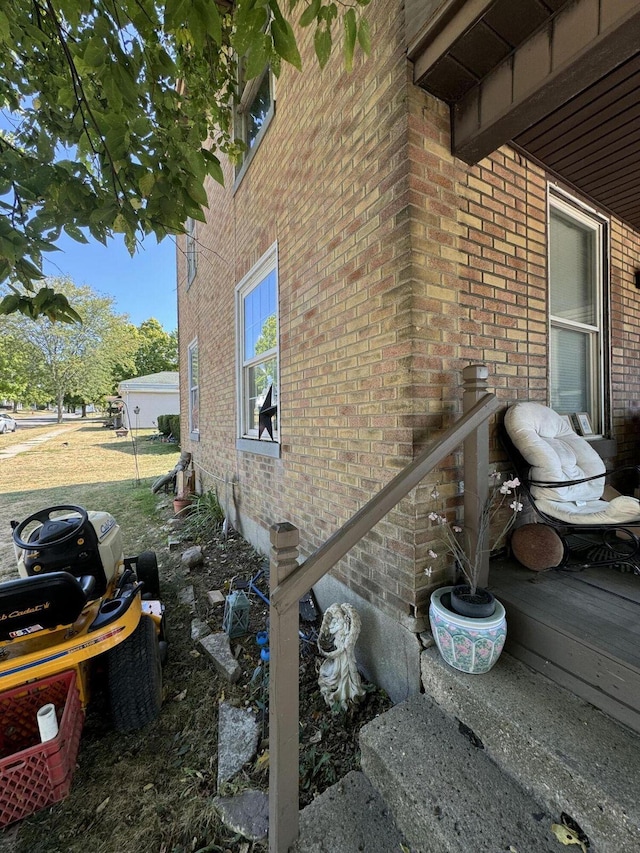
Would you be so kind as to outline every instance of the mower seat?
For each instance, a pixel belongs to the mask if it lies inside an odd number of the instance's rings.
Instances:
[[[77,578],[66,572],[51,572],[40,576],[23,577],[0,583],[0,641],[10,640],[43,630],[73,624],[78,618],[93,594],[97,580],[92,576]]]

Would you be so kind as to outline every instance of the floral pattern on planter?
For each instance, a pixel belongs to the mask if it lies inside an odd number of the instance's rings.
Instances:
[[[506,635],[506,616],[504,608],[500,602],[496,601],[496,610],[492,616],[483,618],[472,618],[459,615],[448,609],[445,605],[451,587],[445,587],[437,590],[432,594],[429,615],[432,633],[441,655],[447,664],[465,673],[478,674],[489,671],[497,660],[504,646]]]

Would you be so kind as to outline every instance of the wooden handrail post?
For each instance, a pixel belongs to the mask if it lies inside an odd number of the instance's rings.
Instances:
[[[269,674],[269,752],[270,756],[269,777],[269,853],[285,853],[298,838],[299,818],[299,611],[297,602],[280,612],[270,605],[269,644],[270,651]],[[270,529],[270,593],[297,567],[299,532],[292,524],[285,522],[272,525]]]
[[[487,420],[463,442],[464,462],[464,525],[468,535],[469,557],[473,564],[478,548],[478,541],[480,512],[488,497],[489,479],[489,430]],[[463,411],[467,413],[488,391],[488,366],[481,364],[473,364],[463,368]],[[478,585],[484,587],[488,585],[489,571],[489,553],[485,550],[479,555],[480,565]]]

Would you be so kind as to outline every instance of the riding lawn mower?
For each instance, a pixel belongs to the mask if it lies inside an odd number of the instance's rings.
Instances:
[[[158,716],[162,700],[162,670],[167,647],[156,554],[148,550],[135,557],[124,557],[121,530],[111,514],[68,504],[49,507],[11,524],[19,577],[0,584],[0,827],[63,798],[69,792],[85,712],[98,676],[106,676],[106,693],[115,730],[126,732],[142,728]],[[39,728],[38,713],[55,706],[57,735],[45,741]]]

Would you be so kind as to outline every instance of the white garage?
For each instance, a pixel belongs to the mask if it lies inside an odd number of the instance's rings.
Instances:
[[[123,425],[131,429],[140,428],[157,428],[157,419],[159,415],[176,414],[180,413],[179,390],[179,373],[175,371],[166,371],[121,381],[117,389],[124,404],[123,417]]]

